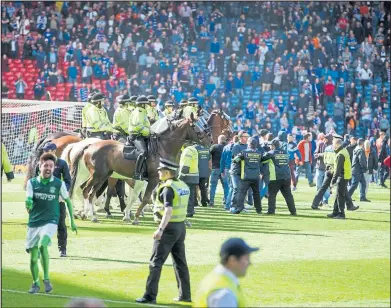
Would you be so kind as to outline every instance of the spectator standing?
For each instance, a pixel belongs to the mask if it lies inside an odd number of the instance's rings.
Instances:
[[[370,202],[366,197],[365,190],[366,186],[365,177],[365,173],[368,171],[367,166],[367,161],[364,150],[364,139],[360,138],[356,147],[353,153],[352,170],[352,177],[351,184],[348,189],[348,192],[351,198],[358,185],[360,186],[360,201]]]
[[[306,173],[306,176],[308,180],[310,188],[316,186],[313,182],[313,176],[311,171],[312,157],[312,148],[311,144],[312,138],[312,134],[308,133],[304,135],[304,139],[300,141],[298,145],[298,149],[300,152],[301,159],[299,160],[298,158],[298,167],[296,171],[296,182],[297,184],[299,178],[300,172],[304,169]]]
[[[18,78],[17,80],[14,84],[16,89],[16,98],[19,99],[24,99],[25,91],[27,88],[27,84],[24,80],[21,74],[21,73],[18,74]]]

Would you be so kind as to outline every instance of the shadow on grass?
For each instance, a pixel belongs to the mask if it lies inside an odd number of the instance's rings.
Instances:
[[[13,290],[27,293],[20,293],[2,292],[2,307],[64,307],[67,302],[71,301],[71,298],[66,298],[67,297],[91,297],[108,301],[105,303],[112,307],[130,307],[140,307],[141,305],[132,304],[136,298],[130,298],[118,293],[111,292],[89,288],[68,282],[61,281],[52,276],[51,281],[54,288],[52,295],[38,296],[28,294],[27,291],[30,286],[31,280],[30,274],[25,273],[11,269],[3,269],[2,274],[2,288],[8,290]],[[157,303],[161,306],[173,307],[174,305],[180,307],[191,307],[188,305],[175,305],[175,303],[165,304]],[[119,301],[122,303],[110,303],[110,301]],[[153,307],[153,305],[145,305],[145,307]],[[43,293],[41,285],[41,294]],[[65,298],[58,298],[64,296]]]

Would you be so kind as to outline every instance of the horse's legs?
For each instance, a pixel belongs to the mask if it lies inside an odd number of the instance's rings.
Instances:
[[[118,180],[110,177],[108,180],[108,186],[106,196],[106,200],[104,210],[106,211],[107,215],[107,216],[111,216],[110,207],[110,203],[115,187],[116,184]]]
[[[123,212],[126,206],[125,201],[125,181],[123,180],[117,180],[115,187],[119,201],[120,205],[121,212]]]
[[[149,179],[148,177],[148,182],[143,198],[142,202],[138,208],[136,212],[135,219],[133,222],[133,224],[138,224],[139,222],[139,217],[141,213],[141,212],[150,199],[152,192],[158,183],[159,181],[158,177],[150,177]]]
[[[123,221],[130,221],[131,217],[130,218],[131,213],[131,209],[133,205],[136,201],[140,193],[144,188],[144,183],[145,182],[141,181],[128,180],[126,181],[129,186],[129,190],[128,203],[125,209],[125,215],[123,219]],[[133,183],[134,181],[134,186],[132,189],[131,185],[133,184],[132,181]]]

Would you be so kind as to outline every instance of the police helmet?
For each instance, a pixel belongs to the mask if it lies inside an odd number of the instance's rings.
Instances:
[[[280,141],[276,138],[274,139],[269,143],[272,145],[277,148],[280,147]]]
[[[156,97],[153,95],[148,95],[147,98],[150,103],[156,103]]]
[[[141,105],[145,105],[149,103],[149,102],[147,98],[148,97],[143,96],[139,96],[136,101],[136,105],[140,106]]]
[[[192,97],[188,99],[188,105],[197,105],[199,104],[199,100],[197,98],[193,97]]]
[[[91,101],[91,103],[95,104],[103,101],[107,98],[106,97],[103,93],[96,93],[92,96]]]
[[[253,148],[257,148],[259,144],[257,139],[252,137],[250,139],[249,137],[248,144]]]
[[[181,106],[187,106],[188,105],[188,101],[184,99],[182,99],[179,104]]]
[[[171,100],[169,100],[165,102],[165,107],[173,107],[174,105],[173,101]]]
[[[130,98],[129,95],[125,94],[125,95],[120,96],[119,104],[126,104],[130,102]]]
[[[139,96],[133,95],[131,96],[130,97],[130,103],[135,104],[138,97]]]
[[[87,101],[90,102],[91,102],[92,97],[97,93],[98,93],[100,92],[96,89],[92,89],[90,93],[88,94]]]

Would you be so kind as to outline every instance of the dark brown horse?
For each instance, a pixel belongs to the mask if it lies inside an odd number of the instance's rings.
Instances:
[[[222,109],[218,110],[213,110],[209,117],[207,121],[208,124],[211,129],[213,139],[213,143],[216,144],[218,143],[218,138],[221,134],[225,135],[228,139],[230,139],[233,133],[231,122],[228,116],[224,113]]]
[[[104,182],[115,172],[122,176],[130,178],[134,175],[135,161],[128,160],[124,158],[123,153],[124,145],[116,141],[106,140],[90,145],[87,149],[79,154],[72,163],[75,167],[84,163],[90,174],[89,178],[81,186],[84,198],[85,206],[89,206],[93,220],[96,221],[93,211],[92,201],[96,193]],[[138,224],[138,220],[142,210],[149,200],[153,190],[159,182],[158,173],[159,159],[162,157],[176,162],[178,155],[183,145],[187,141],[193,141],[208,146],[211,144],[211,138],[206,131],[199,128],[193,118],[173,121],[169,123],[168,129],[162,132],[151,139],[151,150],[146,161],[148,176],[148,182],[144,196],[141,204],[137,210],[134,224]]]
[[[54,143],[57,147],[56,156],[61,157],[63,150],[70,144],[78,142],[82,140],[77,133],[73,132],[58,132],[49,135],[46,137],[39,140],[39,141],[31,153],[27,165],[27,173],[25,179],[25,186],[26,188],[27,181],[32,178],[36,176],[36,170],[40,157],[43,153],[43,147],[49,142]]]

